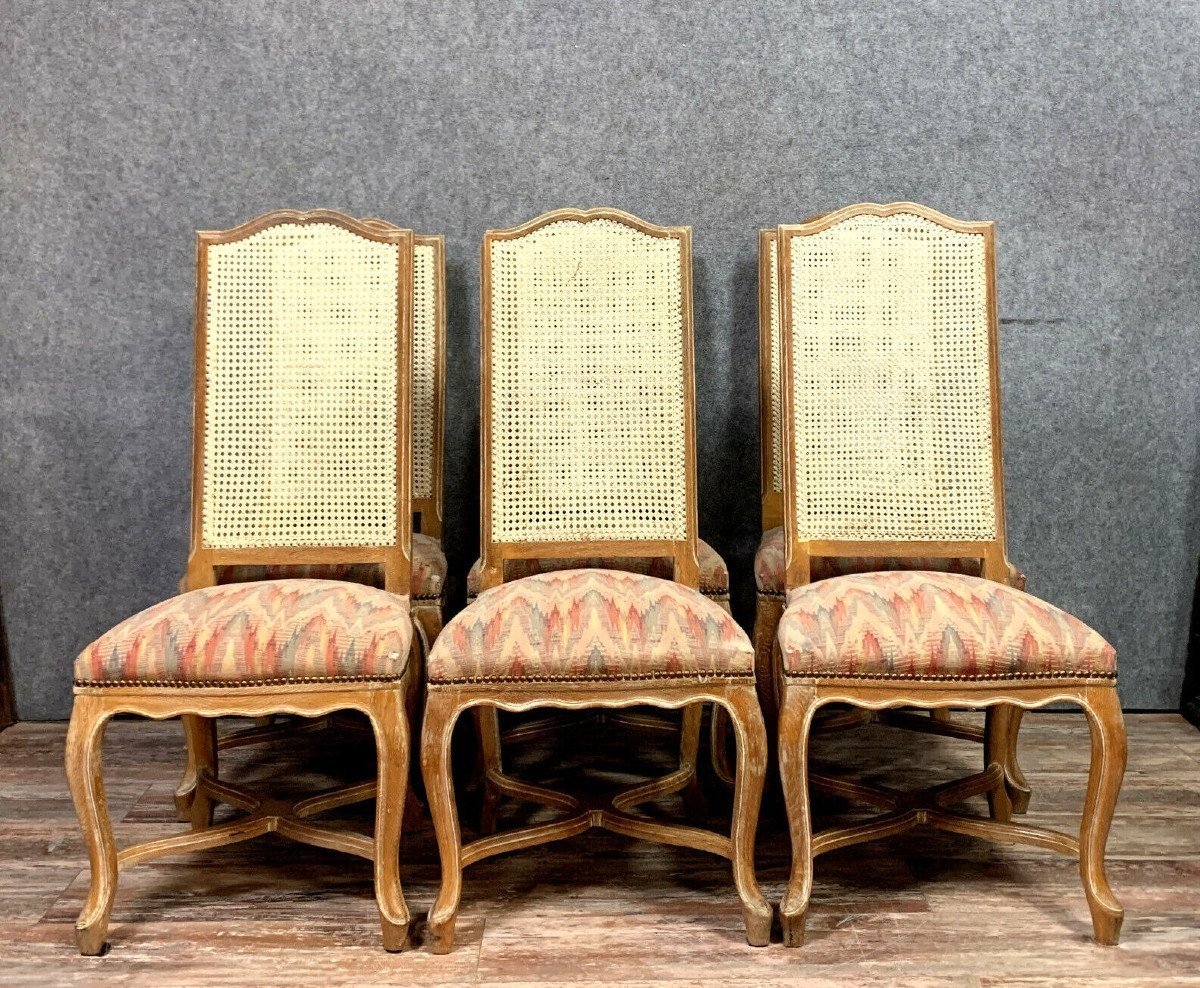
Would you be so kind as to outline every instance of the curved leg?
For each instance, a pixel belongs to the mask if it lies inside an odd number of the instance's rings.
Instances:
[[[188,809],[188,817],[194,830],[203,830],[211,826],[215,803],[197,782],[205,776],[217,778],[217,755],[216,720],[195,715],[184,715],[182,719],[188,752],[188,771],[191,775],[191,790]],[[175,805],[179,806],[179,794],[177,789]]]
[[[985,717],[983,769],[986,771],[994,763],[1004,767],[1011,748],[1009,735],[1012,705],[1002,704],[986,708]],[[1011,822],[1013,807],[1006,784],[1003,780],[993,789],[988,791],[987,797],[991,819],[1006,823]]]
[[[1110,889],[1105,870],[1105,848],[1127,761],[1127,740],[1120,703],[1115,687],[1094,687],[1089,689],[1084,706],[1091,730],[1091,761],[1080,833],[1080,866],[1082,881],[1092,917],[1095,938],[1099,944],[1112,945],[1118,944],[1124,911]]]
[[[1009,713],[1010,723],[1008,729],[1008,747],[1004,763],[1007,789],[1014,813],[1023,815],[1027,812],[1031,797],[1031,788],[1018,762],[1017,755],[1018,734],[1025,712],[1023,708],[1012,706]]]
[[[403,693],[400,689],[378,690],[372,700],[369,715],[377,745],[378,783],[374,840],[374,871],[376,898],[380,915],[384,948],[391,952],[403,950],[408,937],[409,913],[403,894],[399,873],[399,851],[406,800],[409,765],[409,733]]]
[[[66,744],[66,771],[73,799],[88,850],[91,875],[88,896],[76,924],[76,939],[79,951],[85,955],[101,955],[108,949],[105,940],[118,878],[118,859],[105,794],[102,773],[102,746],[104,730],[109,716],[99,699],[91,696],[76,696],[74,703]]]
[[[784,684],[780,713],[778,752],[781,778],[792,844],[792,868],[788,886],[780,906],[780,914],[785,947],[802,947],[813,876],[812,827],[807,765],[809,733],[817,705],[815,687]]]
[[[732,858],[735,885],[742,903],[747,942],[752,946],[765,946],[769,943],[772,918],[772,909],[763,896],[757,882],[754,862],[756,832],[767,763],[767,737],[755,687],[749,685],[730,689],[725,704],[732,723],[737,744],[737,761],[731,830]]]
[[[702,818],[707,815],[707,801],[699,784],[698,761],[704,707],[704,703],[695,703],[684,708],[681,721],[679,770],[690,772],[690,776],[682,794],[686,810],[693,818]]]
[[[428,915],[428,928],[434,939],[433,950],[437,953],[448,953],[453,947],[455,924],[459,906],[462,882],[461,839],[451,768],[451,745],[453,730],[459,711],[455,694],[431,688],[428,692],[421,746],[421,759],[424,782],[438,845],[441,865],[441,885],[439,893]],[[493,724],[496,711],[494,707],[487,707],[493,716]]]
[[[474,717],[479,737],[483,766],[482,801],[480,813],[480,834],[495,834],[498,808],[501,794],[490,778],[492,772],[498,773],[502,772],[501,736],[498,709],[488,704],[474,707]],[[426,713],[428,716],[428,703]]]

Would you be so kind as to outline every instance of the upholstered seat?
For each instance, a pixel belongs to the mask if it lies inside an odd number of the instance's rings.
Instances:
[[[980,560],[942,557],[913,558],[867,557],[832,557],[812,556],[810,560],[811,581],[815,582],[838,576],[858,574],[884,570],[915,570],[954,573],[978,577],[982,574]],[[785,584],[785,541],[783,527],[776,527],[765,532],[755,556],[754,570],[758,593],[783,596]],[[1010,585],[1024,590],[1026,580],[1024,573],[1010,565]]]
[[[607,680],[713,676],[746,677],[753,676],[753,651],[750,641],[726,610],[697,592],[671,581],[641,574],[595,569],[584,569],[534,575],[488,590],[447,624],[428,658],[428,677],[431,682]]]
[[[382,589],[383,581],[382,568],[376,564],[304,564],[300,565],[238,565],[217,567],[218,584],[227,584],[296,578],[344,581]],[[415,532],[412,536],[412,568],[410,596],[414,602],[424,600],[440,600],[446,580],[447,562],[440,541],[427,535]]]
[[[82,651],[75,663],[75,685],[200,686],[246,686],[298,682],[397,680],[404,676],[413,632],[408,598],[351,583],[304,579],[226,585],[195,590],[161,602],[121,622]]]
[[[666,579],[672,578],[672,561],[664,559],[611,558],[598,557],[585,559],[522,559],[510,561],[507,567],[507,579],[513,580],[543,573],[585,568],[626,571]],[[699,573],[699,591],[707,596],[727,599],[729,592],[729,571],[724,559],[706,542],[697,540],[697,558]],[[477,559],[467,575],[467,592],[469,597],[475,597],[480,593],[482,562]]]
[[[900,571],[867,573],[826,580],[792,590],[777,633],[786,677],[842,677],[924,679],[1023,679],[1045,677],[1112,678],[1115,674],[1115,652],[1112,646],[1079,619],[1042,600],[1002,584],[960,574]]]

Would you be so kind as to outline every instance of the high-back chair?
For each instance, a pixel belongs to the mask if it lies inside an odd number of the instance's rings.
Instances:
[[[442,625],[447,564],[442,546],[445,372],[445,271],[443,235],[413,234],[413,252],[412,507],[413,525],[411,599],[414,613],[430,642],[435,639]],[[376,564],[335,564],[291,565],[274,558],[269,564],[218,567],[219,583],[250,582],[254,580],[297,577],[345,580],[382,588],[383,574]],[[378,217],[361,220],[375,230],[401,229]]]
[[[445,361],[445,285],[444,236],[413,234],[412,265],[412,376],[411,397],[412,431],[412,531],[409,595],[412,613],[427,642],[435,640],[443,624],[447,563],[442,546]],[[304,578],[345,581],[382,589],[385,583],[382,568],[376,563],[321,563],[295,564],[272,552],[270,562],[216,566],[218,584],[246,583],[270,579]],[[307,732],[325,725],[312,722],[275,723],[272,717],[254,726],[225,732],[206,741],[221,750],[288,739],[298,731]],[[196,778],[196,760],[192,754],[194,731],[187,732],[188,765],[173,797],[181,819],[189,819]],[[360,221],[372,229],[385,232],[402,229],[377,217]],[[421,678],[419,665],[414,667],[412,704],[419,702],[416,693]],[[360,722],[346,720],[339,726],[356,729]],[[209,723],[202,730],[213,734],[216,725]],[[189,587],[185,576],[180,590]]]
[[[410,608],[412,232],[374,227],[333,211],[273,212],[231,230],[198,234],[198,257],[192,529],[186,592],[132,616],[88,646],[75,662],[75,700],[67,744],[67,772],[89,851],[93,883],[76,928],[80,950],[101,953],[120,868],[163,855],[215,847],[270,832],[373,860],[385,947],[396,951],[405,942],[408,917],[398,878],[398,843],[407,782],[408,726],[405,699],[411,688],[413,620]],[[378,781],[321,794],[288,806],[219,780],[212,722],[220,716],[266,717],[280,712],[314,719],[344,709],[366,714],[378,744]],[[185,720],[194,771],[189,832],[116,852],[104,798],[99,751],[107,720],[124,713]],[[372,566],[381,572],[383,589],[316,578],[218,584],[221,566]],[[378,795],[374,839],[316,825],[314,814]],[[211,826],[217,802],[245,812],[228,823]]]
[[[825,851],[897,834],[921,824],[1007,843],[1024,843],[1078,856],[1097,941],[1115,944],[1123,916],[1104,875],[1104,848],[1125,765],[1126,739],[1115,683],[1115,652],[1103,638],[1076,618],[1009,585],[1001,451],[993,223],[962,222],[913,203],[856,205],[778,232],[782,374],[783,471],[787,606],[778,627],[779,760],[793,843],[792,876],[780,909],[787,944],[801,944],[815,857]],[[1000,712],[1066,701],[1083,706],[1092,730],[1092,762],[1079,838],[1012,821],[1003,763],[1010,741],[1004,726],[988,732],[983,772],[912,795],[809,772],[807,755],[810,726],[819,707],[835,702],[862,709],[967,707]],[[812,581],[816,559],[849,556],[977,559],[981,576],[942,571],[875,571]],[[811,834],[809,784],[883,808],[882,817]],[[993,818],[955,813],[954,805],[987,793]]]
[[[759,374],[761,507],[763,535],[753,563],[757,590],[754,641],[760,698],[769,731],[776,727],[778,707],[771,657],[785,603],[784,468],[781,373],[782,369],[782,337],[780,329],[780,290],[777,229],[759,230]],[[984,743],[987,731],[1004,731],[1010,749],[1004,757],[1007,790],[1015,813],[1025,813],[1031,793],[1016,758],[1016,741],[1022,713],[1018,707],[993,716],[984,728],[951,718],[948,710],[938,709],[922,715],[900,710],[883,711],[875,715],[889,725]],[[933,570],[981,576],[981,559],[949,556],[867,555],[861,556],[812,556],[809,577],[811,583],[834,576],[885,570]],[[823,731],[861,724],[873,716],[864,712],[865,716],[830,715],[821,719]],[[1007,583],[1024,591],[1025,574],[1008,562]],[[816,215],[805,223],[821,219]]]
[[[596,825],[632,836],[703,849],[731,859],[750,943],[766,944],[772,917],[753,876],[753,841],[765,767],[766,739],[755,693],[750,642],[725,609],[698,592],[690,228],[656,226],[615,209],[553,211],[517,228],[487,232],[482,251],[482,380],[481,393],[482,593],[447,625],[430,656],[421,766],[442,860],[442,888],[428,918],[437,951],[451,949],[464,866],[500,853],[569,837]],[[687,786],[690,775],[681,769],[598,804],[509,777],[497,758],[489,763],[488,782],[506,795],[560,809],[559,820],[461,843],[450,765],[450,735],[459,716],[469,708],[618,708],[636,705],[692,709],[708,701],[728,709],[739,746],[731,836],[651,819],[634,811],[636,805]],[[559,570],[511,578],[527,559],[670,559],[671,579],[611,569]]]

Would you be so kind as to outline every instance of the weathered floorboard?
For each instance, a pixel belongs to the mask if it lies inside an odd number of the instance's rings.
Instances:
[[[21,723],[0,735],[0,977],[3,984],[239,985],[282,982],[299,985],[597,982],[844,985],[1037,986],[1200,985],[1200,734],[1175,715],[1129,715],[1130,765],[1110,844],[1110,879],[1127,912],[1122,944],[1113,950],[1094,946],[1076,862],[1049,853],[922,831],[819,858],[806,947],[747,948],[728,862],[684,849],[656,846],[596,832],[530,852],[494,859],[467,869],[455,950],[439,957],[421,942],[400,956],[381,950],[369,863],[273,838],[138,866],[123,874],[113,913],[108,957],[84,958],[75,953],[71,929],[87,888],[86,858],[61,766],[65,725]],[[178,831],[170,798],[183,756],[177,725],[120,720],[110,727],[106,756],[109,800],[120,844]],[[817,760],[891,785],[917,785],[979,769],[978,745],[874,727],[817,741]],[[1030,822],[1073,830],[1083,798],[1088,751],[1086,723],[1076,714],[1027,715],[1020,758],[1034,788]],[[602,780],[606,786],[665,769],[671,757],[663,739],[608,737],[593,727],[533,743],[513,759],[520,773],[548,784]],[[323,735],[278,750],[242,749],[223,756],[224,776],[288,793],[318,789],[370,770],[370,748]],[[418,920],[433,900],[438,874],[435,844],[427,824],[404,839],[401,871],[409,904]],[[758,862],[764,893],[776,902],[787,878],[788,844],[777,805],[769,804],[760,831]],[[334,813],[344,825],[364,832],[370,825],[369,806]],[[548,813],[511,806],[502,820],[525,822]],[[826,800],[818,811],[853,816],[854,808]],[[472,819],[471,799],[460,792],[464,821]],[[679,802],[668,801],[663,812],[682,812]],[[716,798],[713,821],[728,809]]]

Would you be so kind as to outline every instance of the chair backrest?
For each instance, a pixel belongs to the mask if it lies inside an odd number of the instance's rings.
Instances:
[[[997,352],[994,223],[960,221],[913,203],[855,205],[798,225],[778,227],[782,359],[783,473],[788,587],[808,583],[810,556],[979,558],[985,578],[1007,581]]]
[[[386,589],[407,594],[411,569],[411,429],[413,232],[374,226],[334,211],[275,211],[228,231],[203,231],[198,234],[192,541],[187,580],[189,589],[214,584],[216,566],[265,564],[376,563],[382,567]]]
[[[695,431],[690,227],[659,227],[615,209],[561,209],[512,229],[487,231],[482,246],[482,378],[481,399],[482,589],[503,582],[505,560],[522,558],[659,557],[674,559],[674,579],[693,587],[697,585]]]
[[[440,540],[443,529],[443,486],[446,331],[444,236],[413,233],[413,334],[412,441],[413,448],[412,509],[416,531]],[[374,217],[363,221],[382,229],[398,229],[386,220]]]

